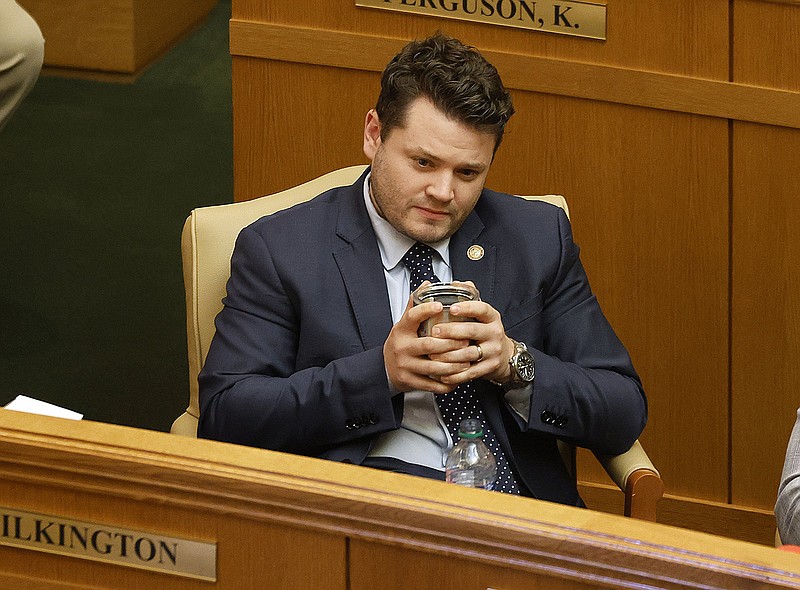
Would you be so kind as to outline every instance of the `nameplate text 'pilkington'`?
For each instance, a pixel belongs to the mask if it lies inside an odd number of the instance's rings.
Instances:
[[[56,516],[0,507],[0,545],[4,545],[92,560],[210,581],[216,581],[216,544],[164,536],[159,534],[120,528],[115,526],[68,519]]]

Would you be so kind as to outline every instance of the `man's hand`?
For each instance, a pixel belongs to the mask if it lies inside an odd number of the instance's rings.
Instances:
[[[456,318],[469,318],[475,321],[453,321],[436,325],[432,330],[432,336],[450,341],[467,341],[469,345],[461,349],[431,355],[431,360],[454,363],[461,362],[469,363],[465,370],[441,376],[442,383],[456,386],[474,379],[483,378],[501,383],[509,381],[511,377],[509,362],[514,353],[514,342],[506,335],[500,313],[487,303],[482,301],[463,301],[450,306],[450,316]]]
[[[417,389],[437,393],[448,393],[454,390],[458,382],[449,382],[450,376],[462,373],[469,369],[477,349],[467,339],[440,337],[418,337],[418,331],[420,324],[442,312],[442,304],[436,301],[414,306],[410,297],[404,314],[391,330],[383,348],[385,364],[388,376],[394,388],[401,392]],[[473,355],[472,359],[466,359],[470,348]]]
[[[400,392],[416,389],[438,393],[450,393],[460,384],[479,378],[484,378],[502,383],[507,382],[511,377],[509,361],[514,351],[514,344],[506,335],[499,312],[487,303],[480,301],[459,302],[451,306],[449,312],[452,317],[468,318],[475,321],[455,321],[434,325],[430,337],[419,337],[417,333],[420,324],[442,312],[442,305],[436,301],[414,306],[410,298],[404,314],[393,328],[384,346],[384,359],[389,378],[393,386]]]

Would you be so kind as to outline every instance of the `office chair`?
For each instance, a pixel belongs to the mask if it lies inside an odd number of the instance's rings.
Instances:
[[[199,418],[198,377],[215,331],[214,319],[222,307],[222,300],[226,293],[226,283],[230,273],[230,260],[236,239],[240,230],[262,216],[270,214],[311,198],[330,188],[352,184],[364,172],[365,166],[352,166],[331,172],[308,182],[275,194],[247,201],[230,204],[197,208],[191,212],[184,225],[182,236],[182,255],[187,315],[187,335],[190,387],[189,405],[185,412],[175,420],[171,428],[171,433],[195,437]],[[617,456],[597,456],[609,475],[625,494],[625,515],[644,520],[656,521],[656,505],[663,493],[663,481],[640,444],[637,440],[628,452]],[[560,442],[559,447],[565,463],[576,478],[575,447]],[[544,200],[561,207],[569,214],[565,199],[561,195],[525,196],[525,198]]]

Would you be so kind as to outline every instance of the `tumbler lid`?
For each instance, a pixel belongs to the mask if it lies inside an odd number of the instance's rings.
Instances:
[[[440,301],[446,305],[450,305],[459,301],[479,300],[479,295],[477,289],[465,283],[439,282],[426,285],[417,289],[414,293],[414,302],[417,304],[425,303],[431,301]]]

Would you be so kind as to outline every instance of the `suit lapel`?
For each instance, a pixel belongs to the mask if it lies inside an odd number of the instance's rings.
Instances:
[[[333,255],[341,274],[365,350],[383,345],[392,326],[390,306],[382,264],[376,238],[367,214],[363,199],[363,187],[364,175],[355,184],[344,189],[342,197],[339,201],[339,215],[337,221],[336,233],[342,241],[342,246],[334,251]]]
[[[459,229],[451,238],[449,251],[450,259],[454,280],[464,281],[469,280],[474,282],[480,293],[482,299],[491,302],[495,297],[496,263],[496,246],[487,240],[484,231],[485,227],[477,213],[473,210]],[[481,249],[473,249],[476,245]],[[471,257],[468,252],[472,253]]]

